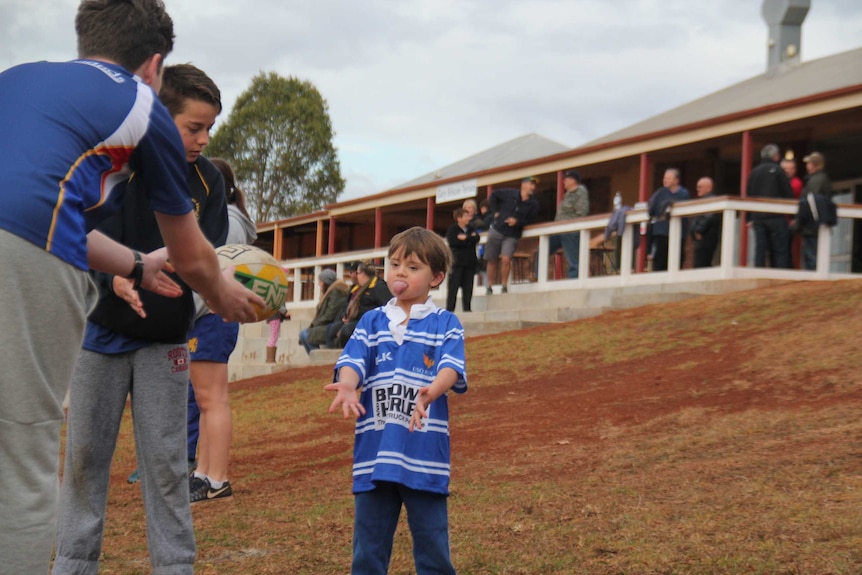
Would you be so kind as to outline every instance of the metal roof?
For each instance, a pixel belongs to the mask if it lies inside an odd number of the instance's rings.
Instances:
[[[658,132],[698,122],[794,100],[852,86],[862,85],[862,47],[856,49],[810,61],[781,65],[776,69],[733,85],[587,143],[583,147],[589,147]]]
[[[508,141],[491,148],[468,157],[420,177],[401,184],[391,189],[401,189],[423,184],[429,184],[439,180],[445,180],[534,159],[540,158],[569,150],[569,147],[534,133],[532,133]]]

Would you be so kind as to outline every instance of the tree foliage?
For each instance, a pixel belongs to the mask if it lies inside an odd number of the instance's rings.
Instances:
[[[273,73],[261,73],[252,79],[250,87],[239,96],[227,120],[217,129],[207,149],[207,156],[225,158],[234,170],[238,185],[246,194],[248,209],[259,223],[313,212],[335,201],[346,185],[340,173],[340,164],[332,141],[334,136],[326,102],[312,83],[292,77],[285,78]]]

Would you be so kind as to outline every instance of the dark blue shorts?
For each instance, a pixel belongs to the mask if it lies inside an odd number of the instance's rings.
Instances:
[[[208,361],[226,364],[237,343],[239,328],[239,322],[226,323],[219,315],[209,314],[198,319],[190,334],[188,343],[191,361]]]

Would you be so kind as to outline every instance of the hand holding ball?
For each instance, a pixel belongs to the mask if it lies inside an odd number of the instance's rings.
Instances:
[[[288,285],[287,277],[276,259],[265,251],[249,245],[237,244],[229,244],[216,249],[221,268],[225,269],[234,267],[234,278],[263,299],[265,304],[264,308],[255,307],[258,321],[265,320],[274,315],[286,300]]]

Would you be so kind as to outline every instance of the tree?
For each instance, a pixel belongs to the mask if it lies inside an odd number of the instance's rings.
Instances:
[[[252,79],[250,87],[240,95],[226,121],[213,136],[207,150],[207,156],[224,158],[232,165],[239,186],[246,193],[248,209],[259,223],[312,212],[336,201],[345,184],[340,172],[340,164],[332,141],[334,136],[326,102],[312,83],[292,77],[285,78],[273,73],[261,73]]]

